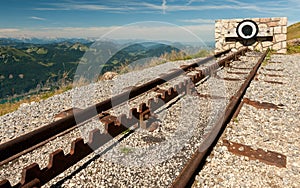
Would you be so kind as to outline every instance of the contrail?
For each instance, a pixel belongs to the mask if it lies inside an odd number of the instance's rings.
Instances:
[[[167,1],[168,0],[163,0],[162,2],[162,6],[163,14],[167,13],[166,12],[167,6],[166,7]]]

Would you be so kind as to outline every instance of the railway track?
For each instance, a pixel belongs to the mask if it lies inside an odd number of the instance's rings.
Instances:
[[[84,158],[115,138],[118,138],[127,131],[126,136],[134,132],[137,128],[148,129],[155,128],[155,119],[158,110],[165,106],[172,106],[178,99],[188,95],[196,97],[218,99],[218,96],[207,94],[202,94],[198,87],[210,77],[218,79],[241,83],[238,90],[230,98],[223,114],[220,114],[210,132],[206,133],[199,148],[198,147],[183,167],[171,185],[173,187],[185,187],[191,180],[192,176],[196,171],[198,167],[208,153],[237,108],[245,91],[254,77],[258,68],[266,56],[267,52],[255,56],[255,65],[250,68],[244,68],[229,64],[233,61],[237,60],[249,51],[246,47],[234,53],[223,52],[192,64],[183,66],[179,69],[174,70],[167,74],[162,75],[158,78],[139,86],[133,87],[129,90],[83,110],[77,110],[59,121],[55,122],[0,145],[1,157],[0,156],[1,166],[15,160],[19,157],[34,150],[59,136],[66,134],[78,127],[83,126],[93,118],[97,117],[104,125],[104,131],[102,132],[98,129],[90,131],[89,141],[85,143],[83,138],[76,138],[72,143],[70,152],[66,154],[60,149],[50,154],[50,158],[48,164],[45,168],[40,168],[39,164],[35,163],[25,167],[22,172],[21,181],[12,186],[8,180],[1,180],[0,187],[39,187],[44,185],[63,172],[80,161]],[[124,114],[116,116],[109,112],[110,109],[119,105],[129,100],[133,100],[150,91],[156,93],[154,98],[147,99],[147,103],[142,103],[136,108],[130,108],[128,116]],[[216,73],[225,67],[231,67],[234,71],[227,71],[228,75],[233,74],[242,76],[242,78],[227,77],[221,77]],[[171,87],[165,84],[183,75],[187,75],[184,80],[177,79],[176,83]],[[208,63],[218,56],[221,59],[214,63]],[[226,98],[226,96],[219,96],[219,98]],[[200,68],[200,65],[206,65]]]

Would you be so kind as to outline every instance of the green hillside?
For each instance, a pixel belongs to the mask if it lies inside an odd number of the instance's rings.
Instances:
[[[0,39],[0,102],[14,96],[19,96],[25,94],[47,90],[52,90],[59,87],[59,81],[66,83],[72,83],[75,75],[79,75],[88,80],[92,80],[107,71],[115,71],[119,68],[127,65],[138,60],[153,57],[159,57],[163,54],[170,53],[174,51],[178,52],[178,49],[168,45],[162,44],[151,43],[131,44],[124,48],[119,49],[119,45],[112,42],[100,42],[92,45],[92,43],[66,42],[43,44],[21,43],[6,39]],[[80,73],[76,72],[79,65]]]
[[[288,26],[287,33],[287,39],[290,40],[298,38],[300,38],[300,22],[296,23],[292,25]]]
[[[65,79],[70,81],[73,73],[76,69],[77,63],[85,52],[70,47],[74,44],[66,45],[52,44],[36,45],[32,44],[2,45],[0,39],[0,99],[6,98],[15,95],[20,95],[38,87],[42,88],[43,86],[52,89],[57,81],[62,79],[67,72],[69,77]]]

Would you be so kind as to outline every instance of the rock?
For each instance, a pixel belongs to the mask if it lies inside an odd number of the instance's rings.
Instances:
[[[107,72],[105,73],[101,76],[97,79],[99,80],[111,80],[119,74],[115,72]]]
[[[20,108],[24,108],[25,107],[30,105],[27,103],[22,103],[20,106]]]
[[[298,39],[293,39],[286,42],[290,45],[295,46],[296,46],[300,45],[300,38],[296,38]]]

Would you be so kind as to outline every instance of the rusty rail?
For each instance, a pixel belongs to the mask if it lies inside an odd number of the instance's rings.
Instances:
[[[192,93],[193,84],[198,82],[204,78],[220,66],[224,66],[226,62],[244,53],[248,50],[244,48],[237,52],[228,56],[220,61],[209,66],[198,72],[197,74],[190,76],[190,79],[185,80],[158,95],[154,98],[148,100],[148,106],[144,103],[140,104],[139,109],[135,108],[131,109],[128,117],[123,114],[116,118],[112,117],[113,120],[105,123],[105,128],[108,133],[102,133],[97,129],[90,132],[90,138],[88,142],[84,143],[82,138],[78,138],[72,142],[70,154],[64,155],[63,151],[60,149],[50,154],[48,166],[43,169],[39,168],[38,164],[35,163],[23,169],[21,181],[13,187],[31,187],[43,185],[53,178],[91,153],[96,149],[102,146],[113,138],[121,133],[131,126],[142,120],[149,118],[152,113],[163,105],[176,97],[180,94]],[[96,105],[97,113],[100,113],[105,110],[111,108],[111,102],[120,104],[128,99],[128,94],[131,98],[148,90],[173,78],[192,68],[196,67],[212,59],[212,57],[210,57],[198,62],[174,71],[166,75],[160,77],[141,86],[132,88],[134,91],[123,93]],[[95,115],[95,107],[93,106],[74,115],[80,117],[80,122],[81,122]],[[65,126],[70,125],[65,122],[73,122],[75,118],[73,115],[66,118],[50,124],[50,130],[54,129],[58,122],[62,123],[66,123]],[[8,179],[0,182],[0,188],[8,187],[12,187]],[[32,139],[37,132],[34,134],[26,134]],[[18,143],[17,141],[10,143]],[[48,130],[44,128],[43,131]],[[8,147],[4,149],[10,149]]]
[[[232,97],[230,102],[227,106],[224,114],[221,114],[219,118],[213,127],[211,132],[204,136],[204,140],[201,144],[199,148],[195,151],[191,158],[188,162],[183,168],[173,183],[171,187],[174,188],[179,188],[186,187],[190,181],[193,175],[199,167],[200,164],[204,162],[208,153],[214,146],[214,145],[218,140],[226,126],[229,121],[234,113],[247,89],[254,77],[258,69],[265,58],[269,50],[268,50],[263,53],[261,57],[253,68],[250,72],[247,78],[242,85],[235,95]]]

